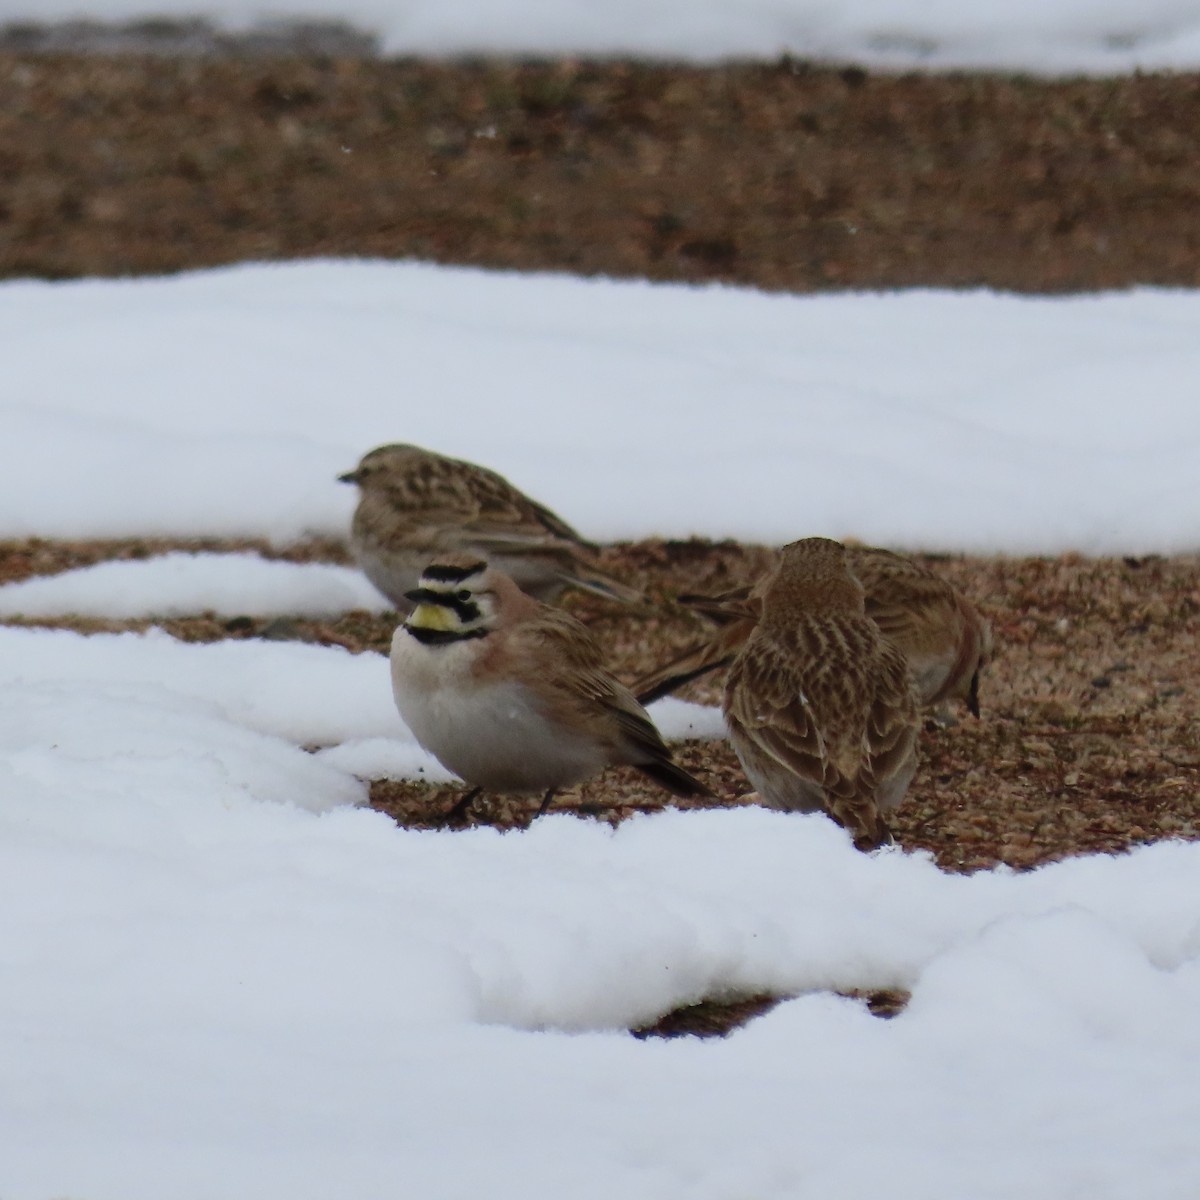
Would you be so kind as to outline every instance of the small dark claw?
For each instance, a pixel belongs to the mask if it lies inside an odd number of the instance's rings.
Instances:
[[[545,794],[535,815],[534,819],[545,814],[555,794],[557,789],[551,788]]]

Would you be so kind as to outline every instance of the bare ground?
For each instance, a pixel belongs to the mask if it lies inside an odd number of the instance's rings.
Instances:
[[[281,57],[110,56],[4,51],[22,40],[0,37],[0,275],[66,276],[160,272],[238,261],[323,255],[412,256],[449,262],[699,281],[719,280],[794,290],[915,285],[989,286],[1036,291],[1200,282],[1200,76],[1186,75],[1050,82],[988,75],[876,75],[795,61],[705,69],[653,64],[384,61],[346,54]]]

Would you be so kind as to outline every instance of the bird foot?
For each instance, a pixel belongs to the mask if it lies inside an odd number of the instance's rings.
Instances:
[[[468,812],[471,805],[481,792],[482,788],[474,788],[461,797],[443,816],[443,824],[451,828],[464,828],[469,825]]]

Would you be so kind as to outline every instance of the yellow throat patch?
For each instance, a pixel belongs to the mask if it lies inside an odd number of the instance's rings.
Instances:
[[[419,603],[404,623],[411,627],[428,629],[442,632],[454,632],[462,628],[462,622],[457,613],[447,606],[427,603]]]

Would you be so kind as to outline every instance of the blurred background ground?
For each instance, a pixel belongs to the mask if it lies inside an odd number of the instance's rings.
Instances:
[[[928,285],[1049,291],[1200,282],[1200,77],[1188,74],[1056,81],[993,75],[888,75],[788,61],[707,68],[614,62],[416,62],[373,58],[371,39],[339,26],[277,26],[238,41],[197,22],[126,26],[26,26],[0,31],[0,275],[59,278],[171,271],[253,259],[354,255],[751,285],[794,290]],[[88,46],[122,53],[80,54]]]

